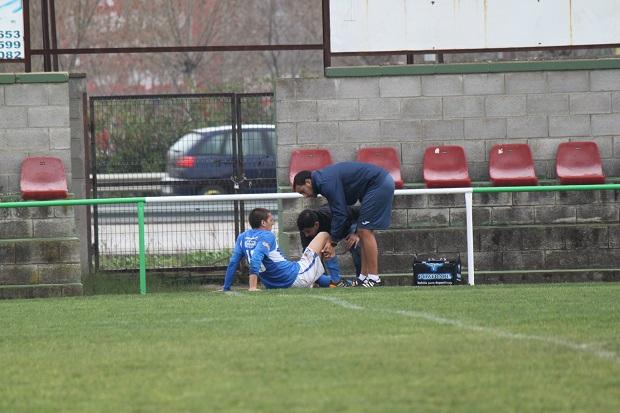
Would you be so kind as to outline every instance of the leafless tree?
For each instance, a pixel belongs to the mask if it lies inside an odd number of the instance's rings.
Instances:
[[[159,12],[157,18],[161,23],[157,29],[152,34],[152,40],[158,45],[166,44],[179,46],[212,45],[223,40],[223,27],[231,16],[230,10],[234,5],[234,1],[200,0],[177,0],[173,2],[168,0],[151,0],[149,7]],[[178,53],[157,54],[153,60],[159,72],[165,75],[176,91],[195,91],[203,87],[208,78],[207,74],[200,70],[207,66],[213,55],[209,53],[199,52],[180,52]]]
[[[316,43],[321,42],[321,0],[55,0],[58,48],[166,46]],[[185,92],[224,90],[255,90],[261,86],[263,91],[273,79],[282,76],[298,76],[309,66],[320,68],[320,52],[273,51],[269,52],[188,52],[137,54],[104,54],[64,55],[59,59],[61,70],[87,73],[90,94],[142,93],[170,91]],[[40,0],[31,0],[31,29],[33,47],[42,48]],[[42,58],[34,57],[32,70],[42,70]]]
[[[93,31],[89,30],[93,24],[94,19],[97,10],[103,0],[56,0],[55,7],[60,13],[56,13],[56,22],[59,39],[59,48],[80,48],[87,44],[91,41]],[[78,55],[68,55],[67,58],[58,60],[61,70],[68,71],[74,71],[79,57]]]

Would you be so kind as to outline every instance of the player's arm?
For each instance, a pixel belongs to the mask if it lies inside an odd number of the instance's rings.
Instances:
[[[356,234],[357,230],[357,222],[356,222],[359,217],[359,206],[349,206],[347,210],[348,214],[347,224],[349,225],[348,233],[345,238],[346,244],[346,249],[349,250],[358,246],[359,240],[359,236]]]
[[[249,291],[258,291],[258,286],[257,288],[258,280],[258,276],[255,274],[250,274],[249,277]]]
[[[240,240],[238,239],[235,245],[229,264],[227,268],[224,282],[223,291],[230,291],[231,287],[236,275],[236,271],[239,264],[244,255],[242,250],[240,246]]]
[[[332,216],[331,227],[331,237],[334,242],[340,241],[343,237],[345,230],[347,219],[347,208],[348,206],[345,197],[344,190],[339,179],[337,179],[333,186],[330,186],[328,193],[324,194],[328,200]]]

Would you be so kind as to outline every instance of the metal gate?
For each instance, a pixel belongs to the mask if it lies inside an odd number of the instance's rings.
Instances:
[[[272,93],[240,94],[197,94],[90,97],[91,170],[92,198],[143,196],[276,192],[276,145]],[[277,211],[277,204],[269,201],[253,202],[210,202],[151,204],[145,212],[145,225],[147,240],[147,265],[149,269],[172,270],[219,270],[226,266],[236,235],[245,229],[246,209],[261,206]],[[92,266],[95,270],[112,271],[133,270],[137,269],[137,228],[135,207],[131,205],[100,205],[92,208],[92,244],[89,248]]]

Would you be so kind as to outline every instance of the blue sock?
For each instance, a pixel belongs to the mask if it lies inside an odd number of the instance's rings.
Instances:
[[[316,282],[319,286],[320,287],[329,287],[330,283],[332,280],[330,276],[323,274],[325,275],[320,276]]]

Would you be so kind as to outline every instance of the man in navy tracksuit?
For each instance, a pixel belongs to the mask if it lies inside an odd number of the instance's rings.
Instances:
[[[373,230],[380,229],[386,229],[390,226],[392,205],[394,190],[394,181],[387,171],[377,166],[371,164],[355,162],[341,162],[316,171],[301,171],[294,177],[293,190],[301,194],[305,197],[314,197],[320,194],[328,200],[332,215],[332,221],[330,234],[332,239],[326,246],[327,254],[333,256],[335,245],[347,235],[347,206],[360,202],[360,213],[357,223],[357,233],[360,239],[362,260],[361,273],[357,280],[358,284],[368,287],[381,285],[378,269],[378,249],[376,240]]]

